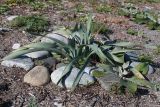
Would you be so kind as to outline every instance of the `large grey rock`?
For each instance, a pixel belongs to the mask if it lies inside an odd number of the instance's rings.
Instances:
[[[102,77],[96,77],[97,80],[101,86],[103,88],[108,91],[110,91],[111,87],[114,85],[119,83],[120,79],[118,76],[112,73],[109,73],[104,76]]]
[[[68,77],[66,78],[65,83],[65,87],[69,89],[72,88],[73,83],[79,71],[79,69],[77,68],[73,68],[72,71]],[[58,68],[54,71],[53,71],[51,75],[51,79],[53,83],[57,84],[57,83],[61,76],[66,66],[61,66],[63,67]],[[94,78],[88,74],[84,72],[84,73],[79,83],[79,85],[88,85],[94,83]],[[59,83],[58,86],[63,87],[62,83]]]
[[[34,66],[34,65],[33,61],[29,58],[17,58],[15,59],[5,60],[1,62],[1,65],[8,67],[19,67],[24,69],[28,71],[29,70]]]
[[[50,76],[48,71],[46,67],[42,66],[37,66],[35,67],[27,73],[24,77],[24,82],[30,84],[34,86],[39,86],[47,84],[50,80]]]
[[[67,44],[68,44],[68,39],[66,37],[59,34],[57,34],[53,32],[54,33],[50,33],[45,36],[47,37],[43,37],[41,40],[41,42],[45,42],[54,43],[54,41],[50,38],[53,38],[63,42]]]
[[[149,65],[148,75],[154,73],[155,71],[151,65]],[[141,63],[139,62],[133,62],[129,65],[133,67],[134,67],[138,65],[139,64]]]
[[[50,53],[47,51],[35,51],[37,52],[32,52],[24,55],[31,58],[39,58],[45,56],[46,56]]]

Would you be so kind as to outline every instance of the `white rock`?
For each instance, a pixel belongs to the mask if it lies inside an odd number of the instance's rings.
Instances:
[[[50,80],[50,75],[46,67],[42,66],[37,66],[35,67],[27,73],[24,77],[24,82],[30,84],[34,86],[39,86],[47,84]]]
[[[11,21],[17,17],[18,17],[16,14],[15,16],[10,16],[6,18],[8,19],[6,20]]]
[[[15,59],[5,60],[1,62],[1,65],[8,67],[19,67],[25,69],[27,71],[31,69],[34,65],[33,61],[29,58],[19,58]]]
[[[84,73],[85,72],[88,74],[92,74],[93,71],[98,69],[98,68],[94,66],[92,67],[87,67],[84,69]]]
[[[79,71],[79,69],[77,68],[73,68],[72,71],[68,77],[66,78],[65,83],[66,88],[72,88],[73,83]],[[66,66],[61,66],[63,67],[58,68],[54,71],[53,71],[51,75],[51,79],[53,83],[57,84],[57,83],[61,76]],[[79,85],[86,85],[94,83],[94,78],[88,74],[86,73],[84,73],[79,83]],[[59,83],[58,86],[63,87],[62,83]]]
[[[150,64],[149,66],[148,75],[154,73],[154,70],[152,66]],[[133,62],[129,65],[135,67],[136,66],[141,63],[139,62]]]
[[[37,52],[32,52],[24,55],[31,58],[39,58],[45,56],[46,56],[50,53],[47,51],[35,51]]]
[[[13,43],[12,49],[17,49],[21,46],[20,45],[19,43],[15,43],[14,45]]]
[[[45,42],[54,43],[54,41],[49,38],[53,38],[63,42],[67,44],[68,44],[68,39],[65,37],[61,35],[53,33],[50,33],[45,36],[47,37],[43,37],[41,40],[41,42]]]
[[[54,102],[54,105],[57,107],[64,107],[62,103]]]

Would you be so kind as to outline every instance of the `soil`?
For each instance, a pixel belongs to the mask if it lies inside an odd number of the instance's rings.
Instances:
[[[74,92],[70,92],[65,89],[61,89],[51,82],[44,86],[39,87],[31,86],[23,82],[23,78],[27,71],[19,68],[8,68],[0,65],[0,107],[28,107],[31,103],[35,103],[39,107],[62,107],[57,104],[67,107],[160,107],[160,92],[155,92],[151,90],[147,91],[148,90],[140,90],[136,95],[132,95],[128,93],[124,94],[120,94],[116,92],[112,91],[108,92],[101,88],[98,82],[92,85],[85,87],[78,87]],[[139,25],[132,22],[126,17],[120,16],[113,14],[108,13],[104,14],[95,13],[95,19],[104,23],[111,29],[113,33],[108,35],[111,39],[116,40],[131,41],[135,43],[140,45],[149,44],[160,45],[160,32],[148,30],[144,25]],[[30,7],[25,5],[19,6],[12,6],[12,9],[4,15],[0,15],[0,27],[8,27],[6,17],[12,15],[25,15],[38,13],[42,14],[47,17],[50,21],[51,25],[51,30],[55,26],[66,25],[66,26],[70,25],[75,22],[71,20],[68,22],[67,17],[72,18],[76,15],[78,16],[82,14],[78,13],[72,12],[67,8],[72,8],[78,2],[71,2],[67,1],[67,3],[63,3],[58,6],[54,6],[56,7],[50,6],[43,10],[33,11]],[[32,41],[35,37],[23,32],[23,29],[13,29],[10,31],[0,34],[0,60],[10,52],[12,51],[12,47],[14,43],[19,43],[22,45],[26,44]],[[160,55],[155,54],[153,50],[143,48],[140,52],[142,54],[151,55],[156,66],[155,65],[156,72],[148,77],[153,81],[156,80],[160,81],[159,76],[160,76],[158,63],[160,63]],[[132,28],[138,31],[143,31],[145,34],[137,36],[132,36],[126,33],[128,28]],[[160,10],[160,4],[144,4],[147,6],[151,6],[156,8]],[[87,6],[90,7],[89,3],[83,2],[87,8]],[[64,11],[66,14],[66,16],[63,16]],[[31,100],[35,98],[35,102]],[[143,5],[139,5],[140,7]]]

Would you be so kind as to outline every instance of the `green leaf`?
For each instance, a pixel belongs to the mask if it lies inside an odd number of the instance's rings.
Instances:
[[[92,53],[88,55],[85,61],[85,62],[82,67],[78,73],[74,82],[72,86],[72,88],[73,86],[72,91],[75,89],[79,82],[84,72],[83,71],[87,65],[89,61],[90,57],[92,54]]]
[[[126,49],[116,48],[112,50],[111,53],[114,54],[124,53],[134,51],[133,49]]]
[[[91,44],[93,45],[88,45],[93,51],[93,52],[97,54],[100,59],[104,62],[108,61],[110,64],[114,65],[114,63],[110,60],[108,55],[106,51],[106,54],[104,54],[100,48],[99,48],[97,44]]]
[[[135,68],[130,68],[130,69],[135,76],[136,77],[140,79],[145,79],[143,75]]]
[[[44,49],[49,48],[47,49],[51,48],[55,48],[57,46],[53,43],[47,43],[43,42],[39,42],[37,43],[33,43],[26,45],[25,45],[22,47],[21,47],[18,49],[12,52],[14,52],[22,50],[29,48],[35,48]]]
[[[77,57],[75,58],[67,65],[60,78],[58,82],[56,83],[59,84],[59,83],[63,78],[65,76],[70,72],[71,72],[72,69],[75,62],[79,60],[78,59],[81,57]]]
[[[112,58],[115,62],[122,63],[124,63],[124,58],[123,57],[119,57],[113,54],[110,54]]]
[[[43,49],[25,49],[27,50],[22,50],[13,52],[11,53],[7,56],[3,58],[3,60],[7,60],[16,58],[22,55],[32,52],[41,51]]]
[[[147,75],[148,73],[149,67],[148,63],[142,63],[138,64],[135,68],[144,75]]]
[[[133,46],[134,44],[130,42],[118,42],[120,43],[109,44],[113,46],[126,47]]]
[[[126,87],[127,88],[129,92],[133,93],[133,94],[137,91],[138,85],[132,82],[121,79],[120,82],[121,85]]]
[[[105,72],[109,72],[113,73],[114,71],[113,70],[113,66],[112,65],[104,64],[100,64],[102,63],[98,64],[97,63],[97,68],[98,66],[101,70],[101,67]]]
[[[88,36],[91,30],[92,20],[92,15],[90,14],[88,18],[87,25],[87,34]]]
[[[140,86],[147,87],[153,89],[154,89],[155,86],[156,85],[144,79],[141,79],[134,76],[135,77],[129,78],[125,78],[125,80],[127,80],[136,84]]]

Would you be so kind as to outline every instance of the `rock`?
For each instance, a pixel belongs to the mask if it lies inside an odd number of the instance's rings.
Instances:
[[[41,42],[45,42],[54,43],[54,41],[49,38],[53,38],[63,42],[67,44],[68,44],[68,39],[65,37],[61,35],[53,33],[49,33],[51,34],[47,34],[45,38],[44,36],[41,40]]]
[[[88,74],[92,75],[92,73],[94,70],[98,70],[98,68],[94,66],[90,67],[86,67],[84,70],[84,72],[86,72]]]
[[[43,59],[43,61],[45,66],[49,68],[53,68],[54,71],[56,67],[56,59],[52,58],[54,57],[49,57],[45,59]]]
[[[59,63],[56,65],[56,69],[62,67],[62,66],[66,66],[67,65],[63,63]]]
[[[46,56],[50,53],[47,51],[35,51],[37,52],[32,52],[24,55],[31,58],[39,58],[45,56]]]
[[[133,52],[127,52],[125,56],[126,60],[130,61],[131,60],[137,61],[138,60],[138,56],[137,53]]]
[[[17,17],[18,17],[16,14],[15,16],[10,16],[6,18],[8,19],[6,20],[11,21]]]
[[[151,65],[149,65],[148,75],[149,75],[155,72],[155,71]],[[138,65],[139,64],[141,63],[139,62],[133,62],[129,65],[133,67],[134,67]]]
[[[16,49],[20,48],[20,44],[19,43],[15,43],[14,45],[13,43],[12,49]]]
[[[17,58],[15,59],[5,60],[1,62],[1,65],[8,67],[19,67],[25,69],[27,71],[31,69],[34,65],[33,61],[29,58]]]
[[[34,86],[39,86],[47,84],[50,80],[50,75],[46,67],[42,66],[37,66],[35,67],[27,73],[24,77],[24,82],[30,84]]]
[[[103,88],[108,91],[110,91],[111,87],[116,84],[120,82],[120,78],[116,75],[112,73],[109,73],[104,76],[102,77],[96,77],[97,80],[101,86]]]
[[[69,89],[72,88],[73,83],[78,73],[79,69],[77,68],[73,68],[72,71],[68,77],[66,78],[65,83],[65,87]],[[54,71],[53,71],[51,75],[51,79],[53,83],[57,84],[57,83],[61,76],[66,66],[61,66],[63,67],[58,68]],[[94,78],[88,74],[86,73],[84,73],[79,83],[79,85],[88,85],[94,83]],[[58,86],[63,87],[62,83],[59,83]]]

